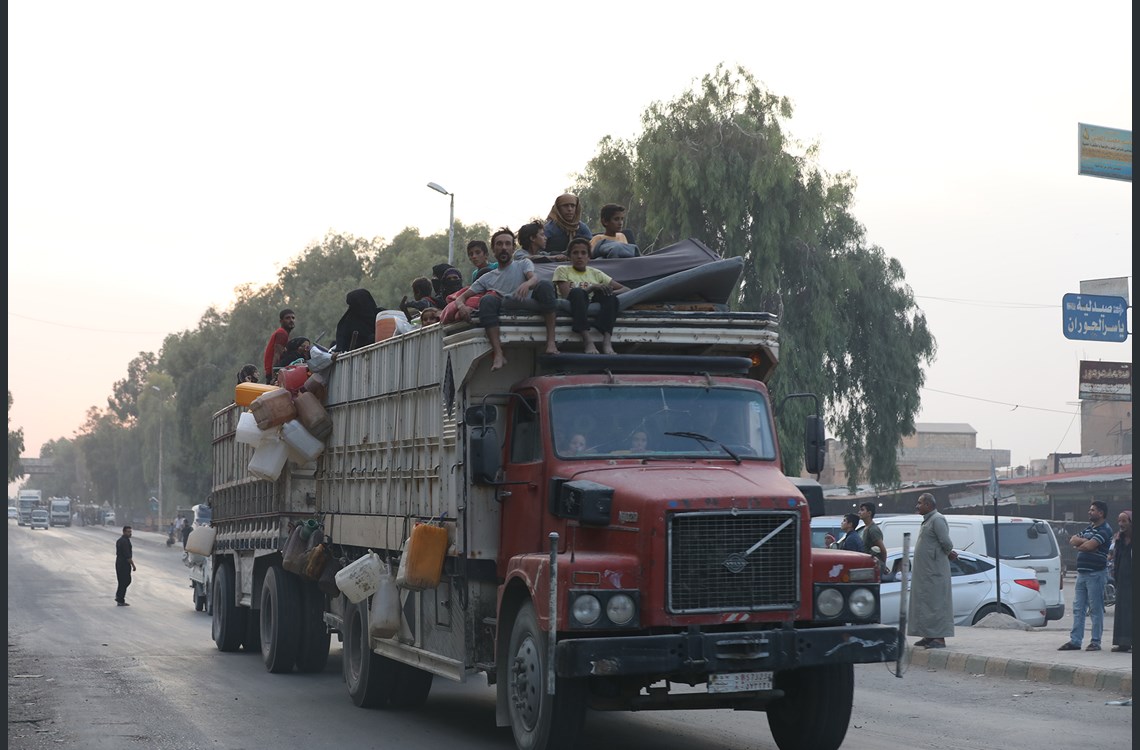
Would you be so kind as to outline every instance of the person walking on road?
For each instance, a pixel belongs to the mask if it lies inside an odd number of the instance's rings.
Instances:
[[[1118,515],[1118,530],[1113,542],[1111,553],[1112,559],[1112,575],[1116,590],[1116,596],[1112,647],[1111,651],[1127,653],[1131,652],[1132,626],[1132,591],[1131,586],[1133,531],[1132,530],[1132,510],[1125,510]]]
[[[1070,537],[1069,543],[1077,552],[1076,566],[1077,570],[1073,608],[1073,623],[1069,640],[1058,649],[1062,651],[1080,650],[1084,635],[1085,613],[1089,612],[1092,621],[1089,645],[1086,651],[1100,651],[1104,620],[1104,592],[1108,577],[1107,566],[1108,554],[1112,541],[1112,530],[1106,521],[1108,509],[1106,502],[1095,500],[1090,505],[1088,513],[1090,523],[1083,531]]]
[[[115,597],[118,606],[130,606],[125,600],[126,591],[132,580],[132,571],[137,569],[133,559],[133,552],[131,538],[133,529],[129,524],[122,528],[122,534],[116,543],[116,554],[115,567],[118,585]]]
[[[946,519],[937,511],[934,496],[924,492],[916,501],[916,511],[924,517],[914,548],[912,572],[912,585],[909,601],[910,618],[907,630],[909,635],[921,636],[914,646],[929,649],[946,648],[945,638],[954,636],[950,562],[958,557],[951,540]]]

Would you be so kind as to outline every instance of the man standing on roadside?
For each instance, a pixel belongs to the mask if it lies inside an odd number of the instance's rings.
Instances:
[[[917,500],[916,510],[923,518],[913,553],[912,584],[909,601],[910,617],[907,630],[909,635],[921,636],[914,646],[929,649],[946,648],[945,638],[954,636],[954,627],[950,562],[958,557],[951,540],[946,520],[936,509],[934,495],[924,492]]]
[[[263,358],[264,372],[267,384],[273,384],[275,380],[274,367],[280,357],[285,351],[292,332],[295,326],[296,315],[293,310],[286,308],[279,312],[279,328],[274,331],[267,343]]]
[[[882,529],[873,521],[876,509],[874,501],[865,501],[859,505],[858,515],[863,524],[862,533],[863,547],[865,551],[878,559],[882,572],[887,572],[886,565],[886,551]]]
[[[129,524],[122,528],[122,536],[116,541],[116,554],[115,567],[118,585],[115,597],[118,606],[130,606],[125,600],[126,589],[131,584],[132,572],[137,569],[133,560],[133,552],[131,539],[132,528]]]
[[[1107,562],[1113,531],[1106,521],[1108,508],[1105,502],[1094,499],[1089,508],[1088,515],[1090,523],[1083,531],[1070,537],[1069,543],[1077,552],[1076,564],[1077,574],[1073,606],[1073,623],[1069,640],[1058,649],[1062,651],[1080,650],[1084,632],[1086,609],[1090,612],[1092,623],[1088,651],[1100,651],[1104,620],[1104,591],[1108,579]]]

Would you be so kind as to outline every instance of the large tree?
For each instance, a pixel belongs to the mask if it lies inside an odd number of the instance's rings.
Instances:
[[[855,183],[849,174],[827,175],[817,163],[817,147],[800,145],[787,135],[785,124],[792,116],[791,102],[764,89],[746,69],[721,66],[673,101],[652,104],[642,117],[643,133],[631,142],[603,139],[597,156],[588,164],[575,189],[594,203],[609,201],[605,191],[630,191],[631,211],[644,212],[641,244],[652,248],[690,236],[699,239],[724,256],[743,256],[746,267],[736,303],[743,309],[773,311],[780,316],[781,364],[770,384],[777,406],[790,393],[807,391],[821,395],[831,429],[844,442],[846,468],[853,484],[862,476],[880,487],[898,483],[896,451],[902,437],[913,432],[924,376],[922,365],[932,360],[936,346],[897,262],[866,242],[864,229],[851,214]],[[801,465],[798,451],[786,449],[800,442],[805,406],[795,401],[780,414],[786,469],[796,473]]]
[[[24,449],[24,437],[22,428],[15,431],[11,431],[11,410],[13,403],[13,396],[9,389],[8,394],[8,482],[10,483],[22,477],[25,473],[20,461],[20,456]]]

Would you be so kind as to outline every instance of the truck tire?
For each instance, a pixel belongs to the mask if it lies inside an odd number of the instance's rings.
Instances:
[[[297,670],[304,673],[317,673],[323,671],[327,665],[330,646],[330,634],[323,620],[324,606],[324,595],[314,583],[300,582],[301,601],[300,634],[296,659]]]
[[[259,652],[261,648],[260,625],[260,614],[259,610],[251,609],[247,611],[247,625],[242,645],[245,652]]]
[[[390,700],[392,707],[399,709],[414,709],[423,706],[429,695],[433,680],[433,674],[407,664],[394,661],[391,666],[394,677]]]
[[[839,750],[849,725],[854,696],[854,672],[852,664],[838,664],[795,669],[776,673],[773,687],[784,691],[784,696],[771,704],[766,709],[771,732],[779,750]]]
[[[300,634],[300,598],[296,579],[283,570],[279,564],[273,564],[266,571],[260,599],[260,636],[262,657],[267,670],[275,674],[291,672],[295,664]]]
[[[217,569],[212,588],[212,637],[218,649],[223,652],[235,652],[240,648],[246,625],[246,610],[237,606],[235,600],[235,579],[234,568],[229,563],[221,563]]]
[[[368,619],[369,607],[367,598],[356,604],[346,603],[343,638],[342,671],[349,694],[354,704],[364,708],[377,708],[386,705],[390,694],[391,680],[382,680],[386,660],[371,651]]]
[[[506,657],[508,708],[513,736],[519,750],[570,750],[577,747],[577,740],[585,718],[587,687],[585,680],[557,678],[553,697],[547,693],[547,635],[539,627],[533,604],[527,601],[519,610],[513,623]]]

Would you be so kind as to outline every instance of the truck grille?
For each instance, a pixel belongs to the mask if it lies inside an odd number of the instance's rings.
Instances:
[[[743,610],[791,609],[797,605],[799,517],[795,512],[737,512],[681,513],[672,515],[669,526],[668,579],[668,606],[673,613]],[[748,550],[767,537],[766,541],[748,555]]]

